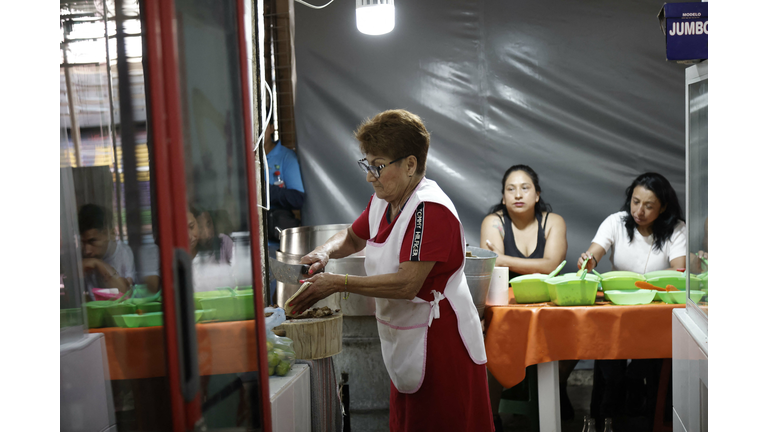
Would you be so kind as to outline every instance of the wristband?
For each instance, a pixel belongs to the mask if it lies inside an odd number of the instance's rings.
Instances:
[[[346,300],[349,298],[349,294],[350,294],[347,290],[348,278],[348,274],[345,274],[344,293],[343,299]]]

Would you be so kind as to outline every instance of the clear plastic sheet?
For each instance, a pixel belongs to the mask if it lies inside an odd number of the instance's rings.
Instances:
[[[362,157],[352,133],[362,120],[386,109],[404,108],[421,116],[432,135],[426,176],[436,181],[455,203],[469,244],[479,244],[480,224],[490,207],[501,200],[501,176],[508,167],[522,162],[539,173],[544,198],[566,220],[568,236],[568,265],[562,272],[574,271],[578,255],[587,249],[601,221],[623,205],[625,189],[640,172],[655,171],[667,177],[685,203],[685,145],[684,66],[665,61],[665,42],[656,17],[661,4],[655,1],[605,2],[479,0],[475,1],[405,0],[396,3],[396,26],[391,34],[370,37],[356,31],[353,4],[339,1],[319,11],[296,7],[296,117],[299,157],[307,195],[302,214],[303,225],[350,223],[361,213],[373,191],[354,161]],[[611,264],[605,259],[598,270],[608,270]]]

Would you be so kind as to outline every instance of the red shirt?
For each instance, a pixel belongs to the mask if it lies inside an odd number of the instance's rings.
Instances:
[[[409,222],[400,251],[400,262],[413,261],[436,262],[433,268],[428,275],[417,296],[427,301],[431,301],[435,298],[430,291],[435,290],[442,293],[449,278],[457,271],[464,261],[462,246],[461,226],[458,219],[443,205],[431,202],[421,202],[419,206],[424,206],[421,237],[414,241],[416,210]],[[352,225],[353,232],[362,239],[366,240],[370,239],[369,216],[371,198],[365,210]],[[378,243],[384,243],[400,216],[399,214],[392,223],[388,222],[389,207],[381,221],[378,232],[374,241]]]

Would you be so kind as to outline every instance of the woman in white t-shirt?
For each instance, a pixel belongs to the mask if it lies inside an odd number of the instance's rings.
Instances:
[[[668,180],[658,173],[644,173],[636,178],[626,191],[626,200],[620,212],[608,216],[600,226],[587,251],[583,253],[578,261],[579,268],[584,260],[588,260],[587,269],[592,270],[607,252],[611,248],[610,260],[612,264],[612,270],[630,271],[642,274],[658,270],[684,268],[687,244],[683,213],[676,194]]]
[[[644,173],[637,177],[626,190],[626,200],[620,212],[608,216],[600,226],[588,250],[582,254],[578,262],[579,267],[588,259],[587,269],[592,270],[609,250],[613,270],[632,271],[640,274],[665,269],[684,269],[687,250],[685,223],[682,210],[675,192],[668,180],[658,173]],[[659,359],[632,360],[628,367],[626,360],[595,360],[594,381],[590,412],[601,424],[605,418],[613,418],[623,406],[625,388],[629,394],[628,407],[643,407],[643,397],[651,396],[645,400],[645,412],[636,413],[647,415],[652,423],[655,394],[653,387],[658,385],[658,374],[661,364]]]

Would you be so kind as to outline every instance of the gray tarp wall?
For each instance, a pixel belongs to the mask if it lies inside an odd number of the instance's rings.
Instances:
[[[579,254],[587,249],[600,223],[623,204],[625,187],[640,173],[654,170],[666,176],[676,189],[681,203],[685,204],[685,84],[684,66],[665,61],[665,43],[656,15],[664,2],[617,0],[589,1],[549,0],[397,0],[395,30],[384,36],[367,36],[356,30],[354,1],[339,0],[319,11],[296,5],[296,66],[298,75],[295,106],[299,157],[307,196],[302,212],[304,225],[351,223],[364,209],[373,191],[355,162],[362,157],[352,133],[363,119],[386,109],[403,108],[420,115],[432,135],[426,174],[440,185],[456,205],[469,245],[478,246],[481,221],[491,206],[501,200],[501,176],[508,167],[523,162],[539,173],[543,197],[566,220],[568,248],[566,271],[574,271]],[[611,265],[606,257],[598,268],[607,271]]]

